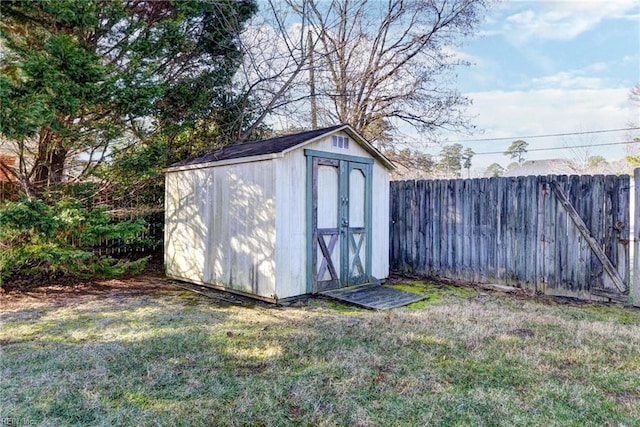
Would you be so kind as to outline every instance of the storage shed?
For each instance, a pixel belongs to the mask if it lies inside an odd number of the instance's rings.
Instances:
[[[393,169],[392,163],[347,124],[221,148],[203,156],[176,164],[166,169],[165,228],[165,262],[167,275],[175,279],[217,287],[271,301],[355,285],[387,277],[389,269],[389,171]]]

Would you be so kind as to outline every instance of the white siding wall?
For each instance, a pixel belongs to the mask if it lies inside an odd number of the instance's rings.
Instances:
[[[295,150],[283,158],[275,160],[276,166],[276,178],[277,186],[276,190],[278,205],[276,224],[278,232],[276,238],[276,272],[277,294],[278,298],[283,298],[305,294],[307,277],[306,264],[306,160],[303,150]]]
[[[171,276],[195,282],[222,285],[232,289],[267,297],[276,296],[275,281],[275,264],[276,214],[274,169],[272,161],[263,161],[178,172],[168,173],[166,179],[166,203],[165,258],[167,273]]]
[[[389,223],[390,219],[389,206],[389,191],[390,187],[389,178],[389,170],[376,161],[373,166],[372,223],[372,232],[373,236],[372,241],[372,275],[379,279],[387,278],[389,274]]]
[[[328,136],[304,147],[305,149],[309,149],[330,152],[338,154],[348,155],[368,158],[372,158],[372,155],[370,154],[355,141],[351,140],[348,149],[333,147],[331,136]],[[342,132],[338,132],[334,134],[349,137],[346,133]]]

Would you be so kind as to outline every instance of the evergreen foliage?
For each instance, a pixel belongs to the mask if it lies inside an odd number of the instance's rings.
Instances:
[[[528,143],[523,140],[517,140],[512,142],[512,143],[503,154],[511,159],[517,160],[518,164],[522,164],[524,161],[524,157],[527,153]]]
[[[0,21],[0,136],[12,147],[18,161],[16,165],[1,165],[22,188],[24,196],[20,201],[0,205],[0,282],[21,275],[99,275],[110,276],[141,269],[147,259],[132,262],[96,255],[93,248],[107,238],[131,243],[145,227],[144,221],[113,220],[106,213],[107,207],[94,207],[83,188],[95,190],[98,180],[118,200],[133,198],[146,207],[162,206],[163,189],[162,170],[167,164],[192,155],[208,146],[232,142],[251,112],[248,95],[235,92],[232,79],[243,58],[237,41],[244,25],[258,8],[253,0],[177,0],[144,2],[123,0],[53,0],[49,1],[3,0]]]
[[[492,177],[500,177],[505,171],[504,167],[503,167],[499,164],[495,162],[490,165],[489,165],[485,171],[485,176]]]
[[[8,202],[0,207],[0,285],[8,279],[21,275],[31,275],[49,278],[64,275],[80,277],[96,275],[109,277],[141,271],[149,258],[143,258],[136,261],[117,260],[109,256],[95,254],[93,250],[102,240],[117,239],[128,244],[141,243],[137,238],[146,226],[143,220],[125,221],[114,221],[106,214],[107,206],[88,209],[79,199],[66,197],[56,202],[45,203],[41,200],[24,198],[17,202]]]
[[[85,157],[81,175],[92,175],[95,166],[102,163],[112,150],[127,150],[141,144],[167,143],[169,148],[180,152],[180,134],[198,129],[215,130],[214,134],[237,135],[242,125],[237,118],[248,102],[245,95],[234,93],[232,79],[242,58],[237,42],[242,27],[257,9],[252,0],[219,0],[214,2],[191,0],[153,2],[56,0],[47,2],[15,0],[3,1],[0,25],[0,41],[3,47],[0,83],[0,135],[17,142],[20,153],[34,152],[33,170],[19,170],[23,183],[38,189],[59,184],[74,171],[69,162]]]
[[[475,154],[471,148],[463,149],[462,145],[458,143],[443,146],[440,152],[440,160],[438,164],[438,168],[445,173],[456,177],[460,177],[460,173],[463,168],[469,170],[472,164],[472,159]]]

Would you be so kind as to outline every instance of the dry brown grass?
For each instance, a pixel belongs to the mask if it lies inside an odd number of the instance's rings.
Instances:
[[[171,287],[150,286],[139,294],[111,292],[53,301],[27,300],[4,305],[1,315],[1,417],[50,425],[575,425],[640,425],[640,311],[615,307],[557,305],[458,288],[437,287],[420,283],[411,285],[433,295],[432,302],[386,312],[372,312],[321,300],[310,300],[301,307],[223,305],[212,300]]]

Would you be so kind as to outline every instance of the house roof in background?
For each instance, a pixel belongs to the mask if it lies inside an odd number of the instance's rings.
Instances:
[[[361,145],[364,149],[377,158],[390,169],[394,168],[393,164],[380,152],[348,125],[344,124],[334,126],[291,134],[273,138],[250,142],[235,144],[215,149],[202,156],[188,159],[181,161],[170,166],[166,171],[172,171],[180,168],[233,159],[239,159],[278,153],[282,153],[311,142],[317,139],[339,131],[344,131]]]
[[[572,166],[570,161],[565,159],[548,159],[544,160],[535,160],[525,161],[523,164],[508,170],[501,175],[507,177],[526,176],[557,175],[572,175],[577,174],[576,169]]]
[[[10,145],[9,144],[6,140],[1,137],[0,138],[0,151],[6,151],[10,149]]]

